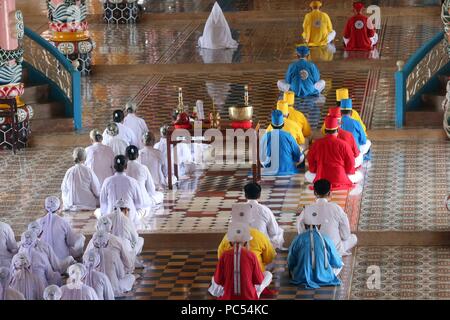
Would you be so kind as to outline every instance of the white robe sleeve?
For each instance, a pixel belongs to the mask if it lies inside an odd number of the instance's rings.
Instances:
[[[283,245],[284,241],[284,229],[280,228],[273,213],[268,207],[262,206],[261,207],[265,212],[265,216],[268,216],[267,229],[268,235],[274,247],[281,249]]]
[[[70,179],[71,172],[71,168],[66,171],[66,172],[61,185],[62,199],[62,204],[63,210],[67,210],[73,203],[72,194],[69,186],[71,178]]]
[[[11,254],[16,254],[18,251],[18,247],[17,242],[16,242],[14,233],[12,229],[9,225],[6,225],[5,231],[6,235],[6,246],[8,250]]]
[[[304,215],[305,217],[304,209],[297,218],[297,224],[296,222],[298,234],[300,234],[306,231],[304,224]]]
[[[134,269],[134,262],[131,258],[127,252],[125,248],[121,242],[119,242],[120,244],[121,249],[120,252],[120,258],[124,266],[126,273],[132,273]]]
[[[100,275],[101,273],[101,284],[103,288],[103,300],[115,300],[115,297],[113,288],[111,283],[108,277],[104,274],[99,272]]]
[[[100,196],[101,188],[100,183],[96,175],[91,168],[89,171],[91,175],[91,190],[94,196],[98,199]]]
[[[109,185],[105,183],[103,183],[100,194],[100,210],[102,215],[104,215],[108,214],[108,191]]]
[[[351,234],[350,224],[348,218],[346,214],[341,207],[337,206],[339,211],[339,231],[341,239],[344,241],[348,240],[350,238]]]
[[[73,257],[80,257],[83,253],[83,249],[85,241],[85,237],[83,234],[74,232],[70,225],[66,222],[64,227],[66,234],[66,244],[69,249],[70,252]]]

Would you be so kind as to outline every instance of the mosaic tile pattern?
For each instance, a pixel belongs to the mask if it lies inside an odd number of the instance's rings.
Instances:
[[[294,1],[284,0],[217,0],[224,11],[247,11],[256,10],[260,11],[267,10],[307,10],[309,7],[310,0],[298,0]],[[147,12],[162,13],[187,12],[210,11],[215,1],[216,0],[189,0],[179,1],[149,0],[146,6]],[[435,6],[440,4],[439,0],[424,1],[422,0],[402,0],[398,1],[390,0],[372,0],[371,4],[382,6]],[[351,8],[352,1],[345,0],[341,1],[326,1],[324,10],[339,8]]]
[[[448,183],[450,178],[446,160],[450,155],[450,148],[447,142],[423,141],[401,141],[393,142],[377,141],[373,147],[373,155],[372,166],[369,170],[364,191],[360,217],[359,231],[386,231],[390,230],[401,231],[421,231],[425,230],[436,231],[449,230],[450,220],[448,212],[443,204],[449,190]]]
[[[151,76],[135,76],[128,78],[118,77],[113,74],[105,74],[101,75],[95,74],[90,77],[82,77],[82,84],[83,112],[82,114],[83,127],[87,131],[93,128],[97,128],[103,131],[107,124],[112,118],[112,114],[115,109],[122,109],[128,101],[133,100],[134,97],[138,97],[141,92],[146,86],[152,78]]]
[[[224,172],[224,166],[209,168],[206,175],[194,181],[182,183],[178,191],[168,195],[163,208],[156,212],[156,215],[147,220],[142,227],[141,232],[146,233],[172,233],[193,231],[197,233],[210,232],[226,232],[231,212],[232,205],[237,202],[246,202],[242,191],[244,186],[248,181],[249,168]],[[275,215],[278,222],[286,232],[296,232],[295,224],[298,210],[305,206],[314,202],[315,198],[313,191],[308,188],[308,184],[304,182],[303,174],[290,177],[264,177],[261,183],[263,189],[260,202],[270,208]],[[347,191],[337,191],[332,194],[332,200],[340,205],[346,210],[353,229],[355,230],[358,220],[358,204],[361,198],[357,195],[349,196]],[[185,190],[187,183],[189,188]]]
[[[92,24],[90,27],[90,33],[92,38],[96,43],[96,47],[93,52],[93,63],[99,65],[104,64],[110,65],[125,64],[144,64],[165,63],[176,54],[179,48],[198,26],[198,22],[185,20],[179,21],[175,20],[171,21],[169,20],[162,23],[138,24],[119,25],[111,24]]]
[[[357,250],[352,281],[350,299],[393,299],[398,300],[409,299],[430,299],[437,300],[450,298],[449,271],[450,273],[450,248],[446,247],[424,247],[416,246],[414,247],[396,246],[390,247],[358,247]],[[368,266],[378,266],[381,273],[381,278],[379,289],[372,286],[373,289],[369,289],[367,285],[368,278],[372,273],[366,273]],[[375,283],[370,280],[369,283],[374,286]]]
[[[37,218],[45,214],[43,208],[45,197],[51,195],[60,196],[60,189],[62,180],[66,171],[72,164],[72,148],[47,148],[27,149],[21,150],[14,156],[10,151],[0,151],[0,182],[2,186],[6,186],[0,191],[0,216],[2,221],[12,225],[16,235],[19,235],[25,230],[28,223]]]
[[[279,92],[276,86],[276,79],[283,79],[284,73],[264,73],[254,73],[232,74],[196,74],[187,78],[181,75],[173,75],[162,77],[156,84],[152,82],[148,84],[153,88],[144,89],[146,96],[139,108],[139,114],[144,117],[152,130],[159,133],[159,124],[170,121],[172,112],[177,104],[177,87],[182,87],[185,104],[192,108],[198,99],[203,100],[205,104],[205,114],[211,110],[213,97],[217,107],[223,119],[228,119],[228,107],[243,104],[244,88],[245,83],[249,85],[250,102],[254,107],[254,118],[259,120],[263,126],[268,125],[272,108],[275,106]],[[367,71],[351,71],[339,72],[339,76],[334,71],[325,70],[320,74],[327,84],[322,97],[318,99],[311,98],[301,102],[297,101],[297,109],[303,111],[307,117],[310,117],[313,125],[318,128],[321,124],[329,108],[335,105],[335,89],[342,87],[349,87],[353,100],[354,108],[360,112],[368,75]],[[164,105],[160,106],[162,101]]]
[[[122,300],[187,300],[210,300],[215,299],[207,292],[217,264],[217,253],[213,251],[153,251],[142,253],[145,269],[139,272],[140,277],[137,281],[134,289]],[[340,275],[343,285],[336,287],[325,287],[315,290],[309,290],[302,287],[297,287],[290,284],[287,266],[287,252],[279,252],[275,261],[274,276],[272,283],[268,288],[279,291],[272,299],[291,300],[322,300],[345,299],[349,289],[352,260],[352,256],[344,257],[345,266]]]
[[[391,128],[395,128],[395,82],[393,74],[391,71],[383,70],[379,70],[378,81],[374,90],[368,92],[367,101],[369,102],[373,102],[372,107],[372,117],[365,117],[366,122],[370,122],[368,124],[372,129]]]
[[[426,42],[432,39],[436,34],[442,30],[442,22],[437,14],[437,16],[426,16],[402,17],[389,17],[387,23],[387,27],[382,30],[384,32],[382,45],[380,51],[381,56],[387,56],[399,59],[407,60],[410,56]]]

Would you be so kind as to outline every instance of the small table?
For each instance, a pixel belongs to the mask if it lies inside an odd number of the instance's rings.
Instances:
[[[234,150],[236,147],[235,143],[237,136],[235,136],[236,131],[241,130],[247,135],[256,134],[255,140],[256,142],[253,146],[253,151],[256,151],[256,163],[252,163],[252,171],[253,181],[257,182],[261,180],[261,168],[259,150],[260,148],[259,143],[260,139],[259,135],[260,125],[259,121],[254,121],[251,129],[234,129],[231,125],[232,121],[224,120],[220,122],[220,128],[210,128],[209,124],[203,124],[201,128],[195,129],[176,129],[173,125],[168,128],[166,139],[167,139],[168,187],[171,191],[173,188],[172,174],[174,174],[178,177],[177,153],[174,154],[174,168],[172,173],[172,145],[174,146],[179,143],[183,143],[182,141],[175,139],[174,141],[172,136],[175,130],[185,130],[189,133],[190,143],[196,143],[211,144],[212,140],[206,141],[197,139],[205,136],[205,132],[211,129],[219,130],[223,138],[222,142],[225,150],[227,145],[227,139],[233,138],[233,142]],[[253,130],[255,133],[249,133],[248,130]]]

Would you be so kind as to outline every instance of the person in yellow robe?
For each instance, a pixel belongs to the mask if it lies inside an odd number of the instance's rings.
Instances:
[[[349,92],[348,88],[341,88],[336,90],[336,96],[337,106],[340,106],[342,100],[347,99],[349,99]],[[366,127],[361,118],[359,114],[356,110],[352,109],[352,111],[351,118],[359,122],[367,136],[367,132]]]
[[[333,29],[332,23],[329,15],[321,11],[322,3],[319,1],[312,1],[310,5],[311,9],[311,12],[305,15],[303,26],[303,32],[302,37],[309,47],[325,46],[332,42],[336,38],[336,33]]]
[[[284,93],[283,100],[279,101],[278,100],[277,109],[283,112],[283,115],[288,115],[288,119],[292,120],[299,125],[302,129],[303,136],[306,138],[310,137],[312,133],[311,127],[307,119],[303,113],[299,111],[294,108],[295,100],[295,92],[289,91]],[[287,105],[287,111],[285,105]]]
[[[276,252],[269,239],[266,235],[257,229],[249,227],[251,239],[248,243],[250,251],[251,251],[256,255],[262,271],[264,272],[267,265],[272,263],[276,256]],[[252,205],[248,203],[236,203],[232,205],[231,219],[230,224],[241,223],[249,226],[255,220],[254,211]],[[225,235],[218,248],[218,259],[220,260],[222,254],[228,250],[233,249],[233,247],[226,235]]]
[[[262,272],[264,272],[267,265],[272,263],[276,256],[276,252],[267,236],[258,230],[254,228],[250,228],[250,234],[252,238],[249,242],[249,248],[256,256],[260,265]],[[234,249],[227,237],[227,235],[225,235],[218,248],[218,260],[226,250]]]
[[[290,133],[297,143],[301,148],[301,152],[302,151],[306,148],[305,147],[306,140],[302,132],[302,128],[295,122],[294,121],[289,119],[285,115],[284,124],[282,130],[286,132]],[[267,127],[266,132],[271,132],[273,129],[272,124],[271,124]]]

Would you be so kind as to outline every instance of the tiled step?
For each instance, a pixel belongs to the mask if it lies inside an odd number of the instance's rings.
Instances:
[[[422,127],[431,128],[441,128],[444,114],[444,112],[442,109],[442,104],[445,99],[445,95],[441,92],[436,93],[430,93],[422,95],[422,104],[417,110],[407,111],[405,117],[405,127],[424,128]]]
[[[25,92],[23,96],[21,97],[24,102],[32,105],[36,103],[44,102],[48,100],[49,92],[49,86],[48,84],[36,85],[27,85],[26,83],[25,88]]]
[[[442,124],[444,113],[443,111],[413,111],[411,112],[406,112],[405,121],[405,127],[410,128],[442,128]]]
[[[32,121],[40,119],[65,118],[64,117],[64,105],[60,102],[47,102],[43,103],[31,104],[33,106],[34,112],[34,116]]]
[[[73,125],[73,119],[69,118],[57,117],[59,118],[43,119],[31,119],[31,125],[32,135],[47,133],[66,132],[71,132],[74,130]]]

